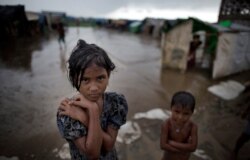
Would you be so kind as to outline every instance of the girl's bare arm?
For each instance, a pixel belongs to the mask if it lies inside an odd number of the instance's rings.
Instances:
[[[93,102],[90,102],[83,97],[80,98],[82,98],[81,100],[73,101],[69,104],[81,107],[86,109],[88,113],[88,133],[86,137],[82,137],[75,140],[74,142],[80,151],[84,153],[88,156],[89,159],[95,159],[99,158],[102,144],[102,130],[100,124],[100,112],[97,104]]]
[[[106,133],[105,131],[102,131],[103,140],[102,145],[103,149],[105,149],[107,151],[111,151],[113,148],[115,144],[117,135],[118,134],[118,130],[111,128],[113,127],[108,126]]]

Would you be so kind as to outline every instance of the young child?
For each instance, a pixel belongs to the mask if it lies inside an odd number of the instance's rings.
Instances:
[[[162,125],[161,132],[161,136],[160,145],[162,150],[164,150],[164,154],[162,160],[188,160],[190,156],[190,153],[195,151],[197,146],[197,141],[198,137],[197,132],[197,125],[193,123],[190,119],[193,113],[195,105],[195,99],[191,93],[183,91],[178,91],[180,92],[175,93],[172,99],[171,104],[171,117],[166,120]]]
[[[201,44],[202,42],[200,41],[200,37],[199,35],[195,35],[194,34],[193,39],[190,43],[189,51],[188,55],[188,59],[187,68],[190,69],[194,67],[195,67],[196,61],[196,51]]]
[[[112,92],[105,92],[109,79],[111,71],[114,71],[115,66],[103,49],[93,44],[87,44],[84,40],[79,40],[77,45],[73,50],[71,55],[68,61],[69,65],[69,79],[73,86],[79,92],[71,98],[65,98],[60,104],[57,115],[57,125],[62,136],[68,141],[70,148],[71,158],[75,160],[97,159],[100,160],[116,160],[117,158],[116,151],[114,147],[118,131],[121,125],[123,125],[126,121],[126,117],[128,110],[127,102],[123,95]]]

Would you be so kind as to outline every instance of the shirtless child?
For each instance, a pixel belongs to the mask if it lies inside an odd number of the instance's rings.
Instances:
[[[171,104],[171,117],[166,120],[162,125],[161,130],[161,136],[160,145],[162,150],[164,150],[164,154],[162,160],[188,160],[190,156],[190,153],[195,151],[197,147],[198,136],[197,133],[198,129],[197,125],[193,123],[190,119],[193,113],[195,105],[195,99],[193,95],[188,92],[182,91],[175,93],[172,99]]]

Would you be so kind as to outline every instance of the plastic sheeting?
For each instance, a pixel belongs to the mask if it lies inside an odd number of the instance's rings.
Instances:
[[[212,75],[214,79],[217,78],[226,76],[231,74],[250,69],[250,32],[241,32],[239,33],[222,33],[220,34],[218,43],[216,57],[214,61],[213,71],[213,75]]]
[[[236,98],[245,88],[245,86],[238,82],[232,80],[228,80],[230,81],[222,82],[220,84],[212,86],[208,88],[208,91],[225,100],[230,100]]]
[[[212,158],[207,155],[206,155],[205,151],[200,149],[196,149],[196,150],[193,154],[198,157],[202,158],[204,160],[212,160]]]
[[[125,125],[121,126],[120,130],[119,130],[117,138],[117,142],[128,144],[129,144],[140,138],[142,134],[140,127],[137,122],[131,121],[127,121]],[[133,120],[141,119],[142,118],[149,119],[153,119],[166,120],[170,115],[170,111],[166,111],[159,108],[157,108],[144,112],[137,113],[133,116]]]
[[[127,120],[126,124],[123,125],[119,130],[118,135],[116,141],[122,143],[129,144],[136,140],[140,138],[142,133],[141,134],[141,130],[139,126],[136,122],[128,121]]]
[[[71,159],[70,151],[69,146],[68,142],[67,144],[66,142],[60,149],[59,151],[56,147],[53,151],[53,153],[56,153],[56,157],[60,157],[60,159]]]
[[[136,119],[144,118],[149,119],[156,119],[165,120],[170,116],[170,112],[169,111],[165,112],[161,109],[159,108],[155,108],[157,109],[153,109],[143,113],[136,113],[133,118]]]
[[[170,31],[165,35],[165,40],[163,46],[163,55],[162,60],[163,66],[172,68],[176,68],[182,70],[186,70],[187,58],[188,53],[189,49],[190,42],[192,39],[192,32],[193,20],[192,22],[191,20],[186,22],[181,25],[177,26]]]

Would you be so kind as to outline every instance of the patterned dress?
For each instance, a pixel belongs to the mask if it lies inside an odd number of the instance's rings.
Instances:
[[[108,126],[110,126],[115,129],[118,130],[122,124],[123,125],[126,121],[126,117],[128,110],[128,108],[126,100],[124,96],[120,94],[118,94],[114,92],[106,92],[108,93],[104,93],[104,102],[103,111],[101,115],[101,126],[104,131],[106,131]],[[57,112],[57,124],[61,135],[68,141],[70,149],[71,159],[76,160],[87,160],[87,159],[86,155],[80,153],[73,141],[78,138],[84,136],[86,136],[88,132],[86,126],[81,123],[78,121],[71,118],[67,116],[59,116]],[[109,152],[101,151],[100,160],[117,160],[117,154],[115,148],[113,148],[113,150]]]

